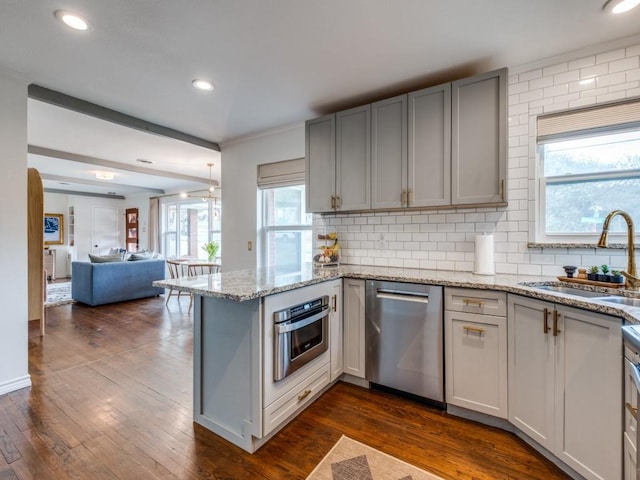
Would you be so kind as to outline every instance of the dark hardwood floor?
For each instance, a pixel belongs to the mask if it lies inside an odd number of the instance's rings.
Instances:
[[[342,383],[335,385],[253,456],[192,423],[192,320],[186,313],[189,298],[171,299],[167,308],[162,297],[95,308],[73,305],[48,308],[47,337],[40,338],[36,321],[29,328],[29,363],[33,386],[0,397],[0,479],[238,479],[304,479],[343,434],[449,479],[562,479],[567,477],[513,435],[447,415],[441,411],[385,393],[370,391]]]

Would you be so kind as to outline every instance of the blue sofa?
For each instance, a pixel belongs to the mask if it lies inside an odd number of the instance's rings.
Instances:
[[[156,296],[164,293],[164,289],[151,286],[153,281],[165,279],[165,261],[161,259],[153,259],[151,260],[127,261],[103,263],[93,263],[76,261],[72,262],[72,298],[77,301],[91,306]]]

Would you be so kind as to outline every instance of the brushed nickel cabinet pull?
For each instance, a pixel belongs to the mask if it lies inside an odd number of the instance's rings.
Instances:
[[[463,328],[465,331],[465,332],[469,333],[471,332],[479,334],[481,336],[485,333],[485,329],[477,327],[467,326],[463,326]]]
[[[332,298],[332,309],[335,313],[337,310],[337,295],[333,295]]]
[[[480,308],[484,306],[486,302],[482,300],[478,299],[463,299],[463,304],[467,306],[475,306],[480,307]]]
[[[553,315],[553,336],[555,337],[559,334],[557,333],[561,333],[561,330],[558,329],[558,314],[557,310],[554,310]]]
[[[303,400],[312,393],[310,389],[306,389],[302,394],[298,395],[298,401],[302,401]]]
[[[548,308],[544,308],[543,313],[543,333],[546,334],[548,333],[549,329],[548,325],[547,320],[549,313],[549,312]]]
[[[330,200],[330,205],[333,210],[334,208],[335,210],[336,206],[335,198],[337,198],[333,195],[331,195]]]
[[[501,181],[500,193],[501,197],[501,201],[504,202],[505,200],[505,182],[503,178]]]
[[[637,415],[638,411],[637,407],[633,407],[629,402],[626,402],[625,406],[635,420],[637,421]]]

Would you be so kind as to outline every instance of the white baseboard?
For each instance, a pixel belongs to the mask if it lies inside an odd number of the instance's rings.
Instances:
[[[25,375],[27,376],[20,377],[6,382],[0,383],[0,395],[2,395],[24,388],[31,386],[31,380],[29,375]]]

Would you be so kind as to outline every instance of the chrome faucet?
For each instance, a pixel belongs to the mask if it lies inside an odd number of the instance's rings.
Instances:
[[[640,278],[637,277],[635,258],[634,229],[633,220],[629,214],[621,210],[614,210],[609,213],[605,219],[601,235],[597,244],[597,247],[602,248],[607,248],[608,242],[608,232],[611,219],[617,215],[619,215],[627,222],[628,244],[628,256],[627,271],[621,273],[626,277],[625,288],[628,289],[636,289],[640,287]]]

